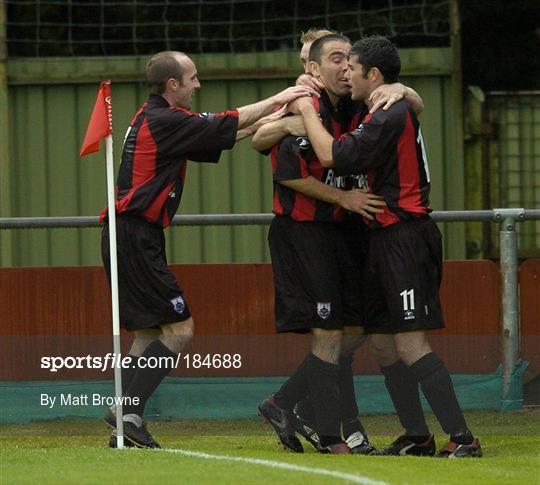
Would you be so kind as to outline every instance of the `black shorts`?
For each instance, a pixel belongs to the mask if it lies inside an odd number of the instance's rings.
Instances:
[[[402,221],[388,227],[370,231],[369,260],[365,274],[362,293],[364,300],[366,327],[367,333],[398,333],[416,330],[444,328],[444,322],[439,295],[439,290],[442,274],[442,238],[439,229],[429,216],[410,221]]]
[[[338,225],[339,228],[342,232],[358,272],[361,272],[360,279],[361,279],[366,266],[369,248],[369,236],[372,231],[365,223],[361,215],[353,213],[347,213],[345,216],[344,221]]]
[[[334,329],[341,329],[346,325],[356,326],[362,325],[360,289],[360,278],[342,232],[338,224],[323,222],[297,222],[286,216],[276,216],[270,226],[268,238],[274,275],[275,297],[275,315],[277,332],[308,332],[311,328]]]
[[[183,291],[167,265],[165,250],[165,240],[162,228],[141,218],[117,214],[117,248],[120,324],[128,330],[137,330],[158,327],[162,324],[187,320],[191,315],[189,308],[183,297]],[[105,269],[110,283],[109,227],[107,222],[102,231],[102,256]]]

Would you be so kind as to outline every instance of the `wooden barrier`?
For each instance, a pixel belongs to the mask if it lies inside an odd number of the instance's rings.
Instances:
[[[26,268],[0,269],[0,358],[1,380],[112,378],[112,372],[103,373],[94,369],[71,369],[53,374],[40,368],[41,356],[100,356],[112,351],[111,336],[110,297],[104,272],[101,267],[74,267],[70,268]],[[187,352],[206,354],[239,353],[242,357],[242,367],[236,370],[216,369],[186,369],[183,361],[173,375],[192,376],[258,376],[285,375],[291,372],[301,360],[309,348],[309,337],[291,334],[274,335],[272,270],[269,264],[206,264],[202,265],[172,265],[173,270],[184,289],[196,323],[196,337]],[[431,333],[432,346],[446,362],[452,373],[493,372],[501,360],[499,348],[500,297],[498,266],[489,261],[446,262],[441,292],[447,328]],[[378,373],[377,367],[363,346],[356,355],[355,372]],[[538,317],[538,295],[533,288],[531,297],[537,305],[532,320]],[[123,347],[125,354],[129,349],[130,335],[124,332]],[[531,324],[526,330],[538,337],[538,328]],[[523,278],[533,270],[526,269]]]
[[[520,267],[519,274],[520,296],[521,330],[521,356],[530,363],[528,370],[536,373],[540,372],[540,259],[532,259],[524,262]]]

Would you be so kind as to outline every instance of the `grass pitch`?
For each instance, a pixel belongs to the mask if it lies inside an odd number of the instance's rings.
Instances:
[[[480,440],[485,454],[482,459],[448,460],[425,457],[379,457],[318,455],[305,441],[305,453],[301,455],[287,453],[280,449],[270,427],[257,420],[149,422],[149,429],[166,450],[112,450],[107,448],[108,430],[104,423],[96,421],[71,420],[2,426],[0,484],[7,484],[197,484],[246,484],[284,483],[288,485],[358,483],[369,485],[399,484],[426,485],[540,484],[540,409],[502,415],[494,412],[467,412],[468,423]],[[401,432],[396,416],[367,416],[364,422],[372,440],[378,447],[384,446]],[[442,446],[445,436],[429,415],[431,429],[436,433],[437,445]]]

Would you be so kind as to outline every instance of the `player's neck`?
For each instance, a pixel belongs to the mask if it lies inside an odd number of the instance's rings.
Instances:
[[[172,108],[173,107],[175,106],[174,97],[169,93],[165,92],[160,95],[169,103],[169,104]]]
[[[338,96],[332,93],[327,90],[328,97],[334,109],[337,109],[339,102],[341,98]]]
[[[370,97],[373,92],[374,91],[380,86],[386,83],[382,82],[375,82],[371,87],[367,95],[364,100],[364,102],[368,108],[368,109],[372,109],[374,102],[370,101]]]

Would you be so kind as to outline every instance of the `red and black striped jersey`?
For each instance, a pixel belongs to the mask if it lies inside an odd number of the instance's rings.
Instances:
[[[151,94],[148,100],[135,115],[125,136],[116,189],[116,213],[129,214],[144,218],[152,223],[167,227],[177,211],[182,195],[188,160],[199,162],[217,163],[222,150],[232,148],[235,142],[238,124],[238,111],[234,110],[220,113],[194,113],[186,109],[171,106],[162,96]]]
[[[324,168],[320,163],[307,137],[296,137],[291,135],[284,138],[272,148],[271,155],[274,186],[273,209],[274,214],[281,215],[287,215],[298,221],[318,221],[322,222],[339,221],[344,217],[342,207],[315,199],[282,185],[280,181],[297,179],[311,176],[326,184],[345,189],[349,189],[362,181],[362,177],[337,177],[332,169]],[[367,109],[363,103],[355,103],[348,97],[341,99],[337,109],[333,107],[327,94],[323,91],[321,98],[313,97],[313,103],[327,131],[336,139],[351,130],[351,125],[357,126],[358,122],[366,114]]]
[[[387,110],[378,109],[375,113],[367,115],[354,131],[344,135],[340,139],[333,142],[333,159],[336,172],[342,174],[367,173],[370,192],[384,197],[387,205],[383,213],[374,215],[375,219],[369,222],[370,227],[384,227],[402,220],[406,220],[428,214],[431,210],[429,206],[430,178],[425,149],[419,123],[413,110],[405,100],[399,100]]]

